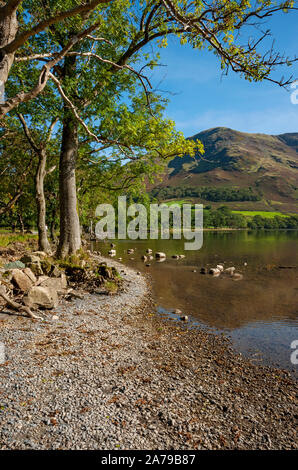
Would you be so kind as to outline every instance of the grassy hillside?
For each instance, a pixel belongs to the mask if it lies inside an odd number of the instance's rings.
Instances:
[[[158,188],[177,188],[182,190],[173,196],[173,191],[168,190],[170,196],[163,199],[171,199],[176,197],[180,199],[191,197],[192,200],[208,203],[213,202],[215,207],[220,205],[224,201],[226,205],[236,210],[287,212],[297,212],[298,187],[297,183],[298,155],[298,133],[275,136],[260,134],[251,134],[243,133],[226,128],[214,128],[202,132],[191,137],[202,141],[205,148],[205,156],[197,155],[195,159],[188,156],[174,158],[168,165],[168,173],[164,175],[162,182],[157,185]],[[235,195],[231,198],[223,197],[222,202],[209,194],[211,189],[216,189],[224,192],[230,189],[243,195],[235,201]],[[196,196],[194,191],[192,196],[185,191],[186,188],[203,188],[208,189],[207,193]],[[248,198],[243,196],[249,190],[254,197]]]

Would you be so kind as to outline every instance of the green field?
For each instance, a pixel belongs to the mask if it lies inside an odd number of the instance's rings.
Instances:
[[[190,200],[170,200],[172,201],[161,202],[169,206],[176,205],[182,206],[184,204],[195,204]]]
[[[29,240],[33,239],[37,239],[37,235],[30,234],[12,233],[5,233],[1,228],[0,237],[0,247],[5,247],[13,243],[17,242],[21,242],[23,243],[28,241]]]
[[[246,216],[247,217],[253,217],[258,215],[262,217],[263,218],[274,218],[275,216],[284,217],[288,217],[292,214],[284,214],[280,212],[276,212],[260,211],[244,211],[246,210],[241,211],[235,210],[231,212],[233,213]]]
[[[296,214],[285,214],[280,212],[262,211],[256,211],[236,210],[232,210],[231,212],[235,214],[242,215],[246,217],[251,218],[258,215],[264,218],[272,219],[276,216],[283,217],[288,217]],[[164,203],[170,206],[174,204],[177,205],[181,206],[184,204],[195,204],[190,200],[171,200]]]

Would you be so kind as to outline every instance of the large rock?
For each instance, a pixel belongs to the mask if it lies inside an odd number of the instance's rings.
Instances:
[[[20,260],[20,261],[26,265],[32,263],[40,262],[40,258],[38,256],[31,254],[24,254]]]
[[[4,265],[4,268],[8,270],[13,269],[21,269],[25,268],[25,264],[23,262],[19,261],[12,261],[14,262],[10,262]]]
[[[28,292],[31,287],[32,287],[33,283],[30,279],[25,273],[18,269],[14,269],[12,272],[12,281],[15,286],[23,292]]]
[[[45,275],[49,276],[53,267],[52,263],[45,259],[44,259],[40,261],[40,265],[44,275]]]
[[[62,271],[55,265],[53,265],[53,269],[51,271],[50,276],[54,277],[58,277],[63,274],[64,275],[64,273],[62,273]]]
[[[47,253],[46,253],[43,251],[37,251],[33,252],[33,256],[34,255],[38,257],[44,258],[48,256]]]
[[[54,277],[58,277],[60,276],[62,271],[54,264],[49,261],[50,260],[44,259],[40,261],[40,263],[43,273],[44,274],[48,276]]]
[[[49,287],[33,286],[28,293],[23,299],[24,303],[30,308],[41,308],[50,309],[55,308],[58,304],[58,296],[56,290]]]
[[[36,284],[37,280],[36,276],[34,274],[30,268],[25,268],[23,271],[26,276],[28,276],[30,280],[31,280],[33,284]]]
[[[35,275],[38,276],[42,275],[43,273],[42,267],[41,266],[40,259],[38,256],[31,254],[25,254],[21,259],[20,261],[26,265],[26,267],[30,268]]]
[[[27,263],[29,264],[25,265],[32,270],[31,271],[37,276],[39,276],[43,275],[43,271],[39,260],[38,262]]]
[[[61,277],[57,278],[48,278],[45,280],[41,282],[40,286],[53,289],[59,294],[65,293],[64,292],[67,287],[67,279],[64,273],[63,275],[62,273]]]

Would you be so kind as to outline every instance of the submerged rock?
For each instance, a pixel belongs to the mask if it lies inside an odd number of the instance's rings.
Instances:
[[[180,319],[183,321],[187,322],[189,319],[187,315],[183,315],[185,316],[181,316]]]
[[[178,309],[174,309],[176,310],[173,310],[173,313],[177,315],[182,315],[182,311]]]
[[[225,268],[224,273],[228,274],[233,275],[236,269],[235,267],[230,267],[226,269]]]
[[[159,259],[166,258],[166,254],[162,252],[156,252],[155,255],[156,258]]]
[[[209,274],[214,275],[212,276],[216,276],[220,275],[221,271],[217,268],[212,268],[209,270]]]

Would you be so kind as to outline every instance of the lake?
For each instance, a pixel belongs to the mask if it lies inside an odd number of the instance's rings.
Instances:
[[[297,249],[298,231],[205,231],[203,246],[199,251],[184,251],[184,240],[134,240],[115,241],[117,253],[116,258],[121,257],[124,263],[141,271],[151,275],[153,288],[159,314],[174,318],[173,310],[178,309],[190,318],[189,324],[192,328],[197,326],[211,329],[217,334],[223,334],[230,337],[233,345],[236,349],[256,362],[285,368],[296,373],[298,368],[292,364],[290,358],[292,353],[291,342],[298,339],[298,327],[297,296],[298,292],[297,275]],[[243,274],[243,279],[237,282],[227,275],[213,276],[200,274],[200,268],[205,267],[209,269],[223,263],[225,268],[235,266],[237,272]],[[150,261],[150,268],[141,259],[147,248],[166,253],[167,258],[164,262]],[[106,255],[110,248],[110,242],[93,242],[92,249],[97,250]],[[184,254],[186,258],[177,260],[171,258],[176,254]],[[131,255],[127,254],[127,248],[136,248],[135,253]]]

